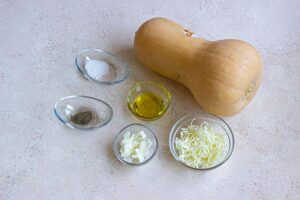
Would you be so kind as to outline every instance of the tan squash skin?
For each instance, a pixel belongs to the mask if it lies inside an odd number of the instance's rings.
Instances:
[[[161,18],[154,18],[144,23],[135,34],[134,47],[135,54],[142,64],[159,73],[181,83],[189,88],[196,100],[201,106],[206,111],[213,114],[225,116],[233,115],[239,112],[251,101],[259,87],[262,73],[262,61],[260,56],[254,47],[244,41],[231,39],[216,41],[208,41],[204,39],[191,37],[191,32],[185,33],[184,28],[180,25],[167,19]]]

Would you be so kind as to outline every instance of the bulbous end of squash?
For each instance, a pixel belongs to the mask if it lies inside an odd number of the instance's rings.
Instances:
[[[218,115],[225,116],[230,116],[239,113],[242,109],[248,105],[255,95],[260,85],[263,69],[263,65],[261,57],[255,48],[251,45],[243,41],[230,39],[231,40],[223,40],[212,42],[204,55],[200,59],[201,66],[194,66],[193,71],[197,71],[197,75],[193,76],[194,83],[189,83],[187,84],[197,101],[205,111]]]

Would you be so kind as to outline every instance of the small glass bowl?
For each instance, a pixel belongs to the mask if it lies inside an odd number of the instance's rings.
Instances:
[[[169,91],[161,85],[153,82],[139,82],[135,84],[130,88],[130,89],[127,96],[127,104],[130,111],[133,115],[143,120],[152,121],[152,120],[156,120],[163,116],[169,107],[169,106],[171,99],[171,95]],[[158,115],[154,117],[148,118],[144,117],[140,115],[136,112],[135,111],[133,107],[134,102],[139,95],[146,92],[150,92],[156,95],[160,98],[162,99],[164,106],[164,110]]]
[[[129,68],[127,64],[122,60],[114,55],[114,54],[97,49],[86,49],[81,51],[76,55],[75,62],[76,66],[80,73],[89,80],[96,83],[101,84],[113,85],[114,84],[119,83],[125,80],[128,76],[129,72]],[[88,74],[85,67],[87,62],[91,60],[95,60],[102,61],[106,63],[107,63],[110,68],[109,70],[111,74],[111,76],[106,77],[105,75],[101,80],[95,79]]]
[[[96,98],[85,96],[68,96],[60,99],[55,105],[54,112],[57,118],[63,123],[69,127],[78,129],[87,130],[103,127],[111,121],[113,115],[113,111],[110,105],[103,101]],[[92,111],[92,120],[86,125],[81,125],[75,124],[71,121],[71,117],[75,114],[82,111]]]
[[[138,123],[134,123],[125,127],[118,133],[113,142],[113,151],[118,160],[120,160],[122,163],[133,166],[140,166],[145,164],[152,160],[156,154],[158,147],[158,142],[157,138],[151,129],[147,127],[144,125]],[[152,143],[152,144],[149,150],[149,154],[147,158],[142,162],[138,163],[128,162],[123,159],[120,152],[120,144],[124,136],[124,134],[128,131],[132,132],[130,133],[135,133],[139,131],[144,131],[144,132],[150,140]]]
[[[169,146],[171,153],[175,159],[185,166],[192,169],[201,170],[206,170],[215,168],[220,166],[227,161],[232,154],[234,147],[234,137],[231,129],[227,123],[222,119],[214,115],[206,113],[195,113],[186,116],[177,121],[172,128],[170,132],[169,139]],[[205,121],[209,123],[215,130],[227,136],[228,142],[228,148],[224,157],[220,162],[215,164],[215,165],[205,168],[195,168],[190,166],[186,164],[181,160],[180,161],[178,153],[175,147],[175,139],[180,133],[180,129],[188,127],[191,123],[193,120],[193,124],[200,124]]]

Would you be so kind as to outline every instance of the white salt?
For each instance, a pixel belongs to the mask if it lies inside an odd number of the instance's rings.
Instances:
[[[114,69],[109,63],[99,60],[87,60],[85,66],[86,71],[89,76],[94,79],[100,81],[110,81],[115,77],[115,73]]]

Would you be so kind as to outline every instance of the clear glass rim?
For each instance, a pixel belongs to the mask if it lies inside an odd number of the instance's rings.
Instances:
[[[115,137],[112,145],[113,151],[118,160],[125,164],[132,166],[140,166],[144,165],[150,161],[154,158],[157,152],[158,148],[158,140],[156,136],[152,130],[148,127],[142,124],[138,123],[133,123],[131,124],[130,124],[121,129]],[[154,137],[155,141],[155,149],[152,154],[149,158],[140,163],[131,163],[126,161],[121,157],[117,148],[117,140],[121,133],[126,129],[132,126],[140,126],[147,129],[151,134]]]
[[[174,159],[183,165],[189,168],[194,170],[201,171],[210,170],[218,167],[225,163],[231,156],[233,152],[235,144],[235,141],[232,129],[230,127],[226,121],[220,117],[217,116],[209,113],[201,112],[197,112],[185,116],[179,119],[173,126],[170,132],[169,137],[169,148],[172,155]],[[211,167],[205,168],[195,168],[188,165],[179,159],[175,151],[175,146],[173,138],[175,136],[176,130],[175,130],[178,125],[179,124],[186,119],[193,116],[197,116],[198,115],[206,115],[217,119],[222,121],[228,129],[230,131],[225,130],[229,140],[229,149],[227,153],[225,158],[219,163]]]
[[[170,105],[172,96],[168,89],[167,89],[163,86],[155,82],[149,81],[146,81],[142,82],[138,82],[131,86],[127,95],[127,104],[130,111],[133,115],[141,119],[148,121],[153,121],[158,119],[163,116],[168,109]],[[158,87],[163,90],[167,97],[167,103],[165,108],[161,116],[159,116],[155,118],[151,119],[145,118],[138,116],[135,115],[133,110],[132,109],[130,102],[130,97],[132,93],[133,90],[140,85],[155,85],[153,86]]]
[[[54,107],[54,113],[57,118],[64,124],[71,128],[82,130],[92,130],[98,128],[100,128],[106,125],[111,121],[114,114],[113,111],[112,107],[107,103],[104,101],[93,97],[81,95],[70,95],[72,96],[68,96],[60,98],[55,104]],[[111,114],[107,120],[103,123],[101,123],[98,125],[91,127],[86,128],[74,125],[67,120],[64,119],[59,115],[57,107],[58,107],[59,103],[67,99],[71,99],[72,98],[86,98],[95,100],[100,102],[106,105],[109,109]]]
[[[118,57],[114,54],[103,50],[92,48],[88,48],[90,49],[85,49],[78,52],[75,58],[75,65],[79,72],[85,77],[89,80],[98,84],[112,85],[115,84],[122,82],[129,76],[130,70],[129,65],[122,59]],[[117,79],[110,81],[101,81],[93,79],[93,78],[83,71],[82,70],[79,64],[79,60],[78,62],[79,56],[83,53],[87,52],[89,51],[94,51],[99,53],[108,55],[113,57],[118,60],[124,64],[123,66],[125,69],[125,74],[118,79]]]

